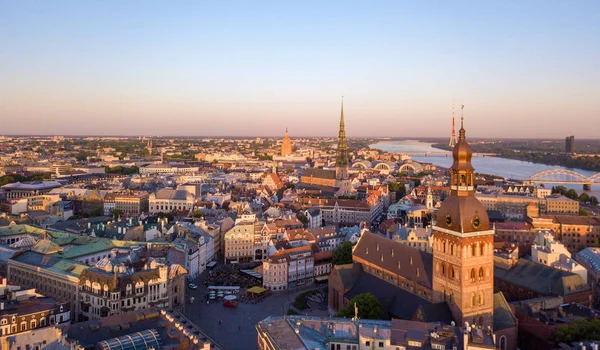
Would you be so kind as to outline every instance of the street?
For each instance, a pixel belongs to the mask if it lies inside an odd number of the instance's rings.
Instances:
[[[281,316],[286,313],[289,306],[293,302],[296,295],[304,291],[317,288],[313,286],[297,290],[277,292],[262,302],[254,304],[239,303],[237,308],[227,308],[223,306],[223,301],[219,300],[212,301],[207,305],[205,297],[207,289],[202,282],[207,277],[205,272],[201,277],[192,282],[198,285],[198,289],[192,290],[186,286],[186,309],[185,314],[209,336],[227,350],[250,350],[257,349],[257,333],[254,325],[269,316]],[[190,306],[190,297],[194,297],[193,302]]]

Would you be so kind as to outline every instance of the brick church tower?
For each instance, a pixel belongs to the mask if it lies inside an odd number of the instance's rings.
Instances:
[[[493,326],[493,248],[494,232],[490,227],[488,216],[484,207],[474,195],[474,169],[471,164],[472,150],[466,140],[463,115],[458,140],[453,150],[453,163],[450,170],[451,180],[451,195],[445,199],[437,214],[437,226],[433,227],[434,248],[433,253],[433,289],[435,302],[447,302],[458,325],[463,326],[465,322],[486,326]]]

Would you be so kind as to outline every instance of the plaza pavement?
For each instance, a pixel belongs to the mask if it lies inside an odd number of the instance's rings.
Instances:
[[[186,316],[199,326],[201,330],[227,350],[257,350],[257,333],[255,327],[258,322],[270,316],[282,316],[289,308],[290,303],[294,302],[296,295],[307,290],[315,289],[315,287],[296,289],[275,293],[262,302],[254,304],[239,303],[237,308],[225,308],[222,301],[212,301],[207,305],[205,298],[207,289],[202,283],[205,277],[203,276],[194,282],[198,285],[198,290],[191,290],[186,287]],[[311,315],[327,316],[327,311],[318,310],[306,311]],[[193,295],[194,302],[190,304],[190,299]]]

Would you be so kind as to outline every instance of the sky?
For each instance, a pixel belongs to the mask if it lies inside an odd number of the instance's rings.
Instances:
[[[464,104],[465,126],[469,136],[491,138],[561,138],[572,133],[578,138],[599,138],[600,121],[600,0],[565,1],[541,0],[515,1],[284,1],[65,1],[26,1],[0,0],[0,134],[91,135],[282,136],[287,126],[291,136],[336,136],[338,128],[341,96],[343,96],[347,137],[449,137],[453,100],[459,122],[460,106]]]

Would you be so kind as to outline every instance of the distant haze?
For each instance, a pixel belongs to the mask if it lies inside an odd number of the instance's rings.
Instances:
[[[347,136],[449,137],[453,98],[456,105],[457,130],[460,123],[460,104],[465,104],[465,123],[470,137],[559,138],[572,134],[579,138],[597,138],[600,133],[600,1],[427,1],[57,1],[0,1],[0,134],[182,135],[231,136],[282,135],[288,126],[290,136],[336,136],[339,120],[340,99],[343,94]]]

